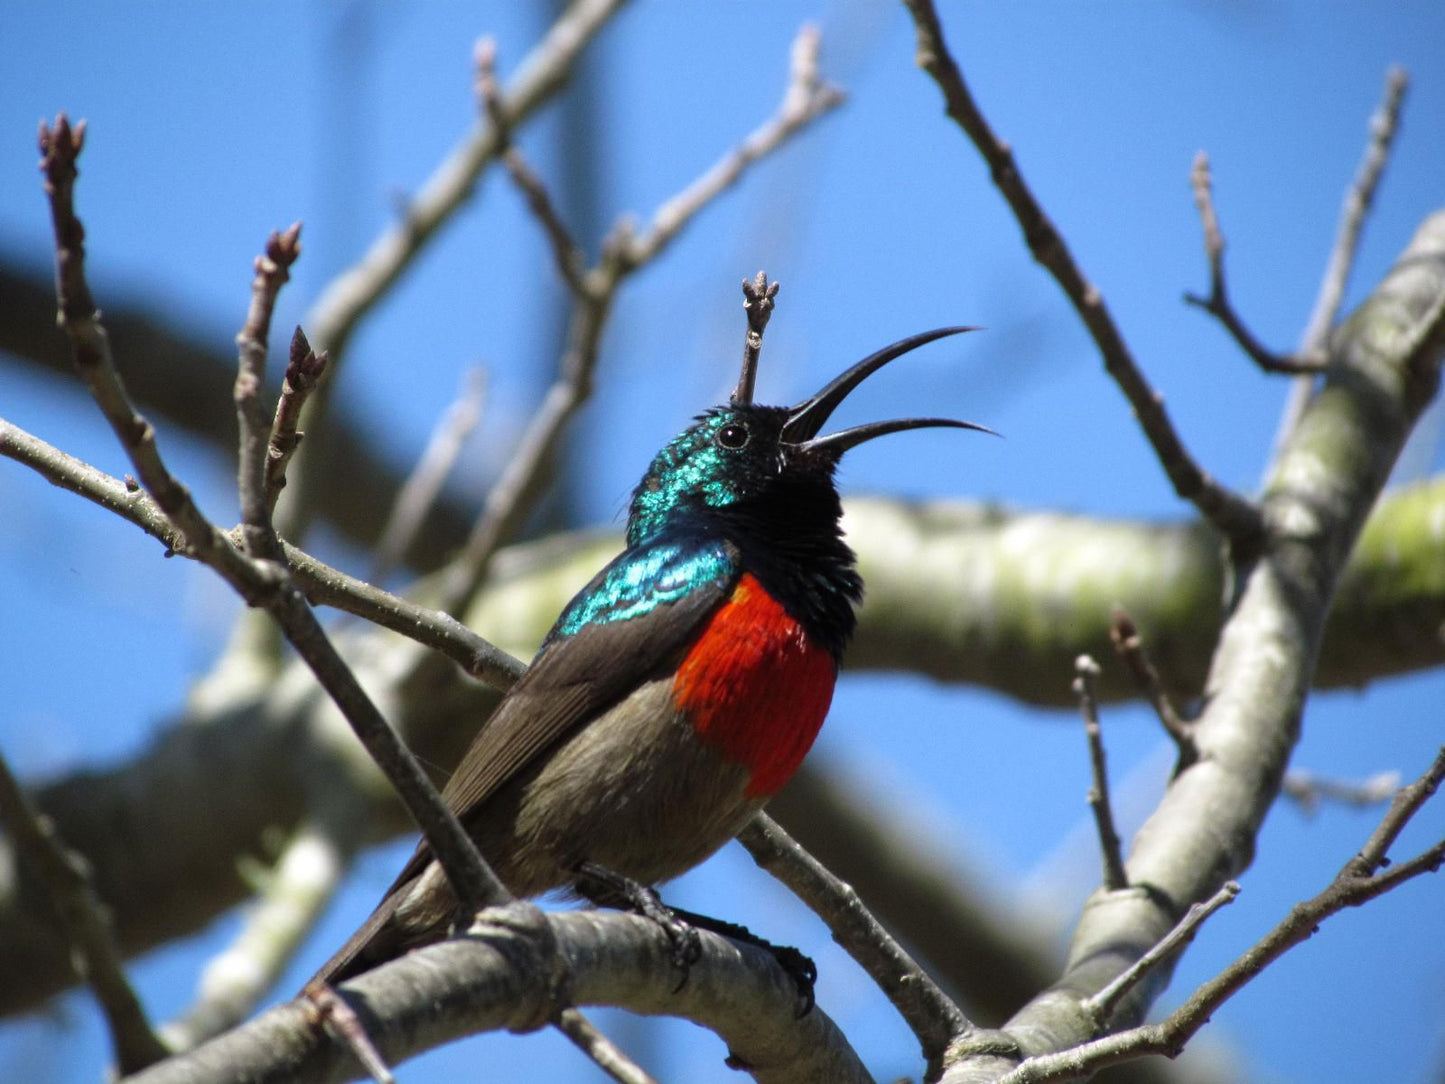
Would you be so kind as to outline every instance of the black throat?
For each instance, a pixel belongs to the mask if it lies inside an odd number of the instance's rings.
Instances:
[[[743,564],[804,628],[809,637],[830,651],[838,661],[856,625],[855,607],[862,600],[863,588],[854,553],[843,540],[840,523],[842,509],[836,488],[815,478],[790,480],[785,478],[772,485],[765,494],[709,511],[709,518],[741,552]]]

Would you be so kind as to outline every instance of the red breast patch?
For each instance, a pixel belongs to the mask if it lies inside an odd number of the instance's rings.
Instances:
[[[742,575],[730,599],[715,612],[679,668],[674,681],[674,700],[703,739],[720,746],[724,755],[751,771],[748,796],[772,796],[791,778],[814,741],[829,708],[836,679],[837,666],[830,652],[811,643],[802,628],[750,573]]]

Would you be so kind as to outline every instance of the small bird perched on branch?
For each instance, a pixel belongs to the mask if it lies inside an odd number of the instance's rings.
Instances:
[[[565,887],[597,901],[637,900],[626,888],[655,885],[696,866],[733,837],[794,774],[823,724],[862,590],[854,555],[842,538],[835,470],[844,452],[878,436],[936,425],[992,432],[976,424],[938,417],[879,421],[819,436],[832,411],[866,377],[909,350],[972,328],[948,327],[911,336],[872,354],[794,408],[761,406],[752,402],[757,357],[777,286],[761,275],[744,285],[750,324],[741,376],[728,404],[711,409],[660,451],[633,493],[624,551],[573,598],[548,634],[530,667],[483,725],[441,795],[507,889],[522,898]],[[337,983],[468,924],[425,838],[369,918],[311,982]]]

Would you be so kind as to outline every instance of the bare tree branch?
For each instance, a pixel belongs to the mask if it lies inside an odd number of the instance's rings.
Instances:
[[[424,451],[399,492],[375,550],[370,579],[379,585],[401,561],[422,528],[465,444],[479,422],[486,385],[485,370],[475,367],[465,375],[463,391],[438,422]]]
[[[1344,197],[1336,238],[1326,265],[1317,297],[1301,338],[1300,355],[1307,356],[1322,350],[1335,323],[1357,252],[1360,238],[1386,165],[1398,126],[1409,79],[1408,73],[1400,66],[1387,70],[1382,100],[1370,120],[1370,137],[1355,176]],[[1276,446],[1292,431],[1313,391],[1314,381],[1304,374],[1293,383],[1276,438]]]
[[[270,560],[247,558],[199,511],[187,491],[163,465],[151,426],[137,414],[127,398],[109,355],[108,342],[84,277],[83,229],[72,208],[76,159],[84,144],[84,123],[72,129],[62,113],[54,128],[41,124],[40,149],[56,237],[57,277],[61,324],[73,342],[77,364],[151,497],[182,535],[190,551],[217,571],[250,605],[265,606],[352,725],[358,736],[407,804],[443,864],[458,899],[473,910],[507,897],[471,840],[441,802],[439,794],[382,716],[327,638],[308,605],[287,582],[285,568]],[[265,513],[260,470],[247,473],[255,485],[252,506]],[[264,454],[264,443],[253,444],[257,460]]]
[[[753,280],[743,280],[744,307],[748,325],[745,337],[743,358],[739,381],[731,397],[734,403],[753,403],[757,369],[764,332],[776,303],[775,299],[780,287],[779,283],[775,281],[769,284],[765,271],[759,270]]]
[[[313,604],[333,606],[399,633],[452,658],[467,674],[502,690],[510,687],[526,665],[479,636],[456,619],[383,590],[339,570],[283,541],[282,553],[296,583]],[[143,489],[112,477],[0,418],[0,454],[27,465],[52,482],[120,516],[164,543],[169,552],[192,557],[184,537]]]
[[[1226,879],[1248,866],[1259,825],[1277,795],[1312,676],[1325,619],[1344,560],[1412,425],[1436,391],[1445,343],[1445,213],[1436,213],[1423,225],[1385,280],[1336,337],[1323,391],[1312,402],[1272,470],[1263,503],[1270,538],[1265,557],[1243,573],[1238,603],[1223,627],[1205,688],[1205,708],[1192,728],[1201,757],[1174,777],[1160,804],[1136,836],[1127,867],[1130,883],[1150,885],[1148,893],[1096,894],[1080,918],[1064,976],[1010,1021],[1004,1032],[1017,1043],[1014,1055],[1000,1057],[1000,1046],[955,1048],[945,1082],[996,1080],[1017,1060],[1067,1049],[1093,1037],[1076,1014],[1079,992],[1102,989],[1171,928],[1187,905],[1210,897]],[[1157,968],[1117,1008],[1112,1026],[1135,1024],[1168,978],[1168,966]],[[1331,477],[1330,497],[1323,500],[1315,479]]]
[[[632,916],[590,911],[559,913],[551,918],[577,1003],[617,1005],[638,1013],[683,1016],[719,1034],[728,1045],[730,1063],[764,1084],[863,1084],[872,1080],[845,1037],[819,1008],[798,1019],[793,982],[766,951],[701,932],[702,954],[679,991],[666,935],[655,923]],[[470,1033],[533,1025],[551,996],[535,969],[517,963],[512,934],[482,922],[463,937],[419,949],[342,985],[338,991],[357,1010],[381,1053],[391,1064]],[[289,1002],[187,1054],[172,1058],[129,1080],[130,1084],[204,1084],[243,1077],[255,1083],[304,1080],[320,1082],[353,1079],[359,1069],[335,1039],[314,1027],[303,1002]]]
[[[501,149],[497,133],[490,125],[480,124],[439,165],[407,205],[405,215],[374,240],[366,253],[355,265],[332,280],[304,320],[314,340],[331,355],[333,367],[342,363],[351,335],[362,320],[396,282],[430,240],[473,195],[479,178]],[[623,0],[573,0],[522,64],[508,88],[502,105],[510,127],[516,128],[562,88],[582,50],[623,5]],[[320,459],[315,443],[331,439],[325,422],[335,381],[334,377],[322,386],[309,411],[309,423],[313,431],[312,452],[303,457],[301,477],[294,479],[292,497],[277,524],[280,534],[299,539]]]
[[[308,994],[314,1006],[317,1023],[331,1031],[348,1049],[370,1078],[377,1084],[395,1084],[395,1079],[385,1060],[375,1046],[355,1010],[330,987],[324,985]]]
[[[174,311],[157,309],[120,293],[108,297],[106,320],[113,356],[132,398],[147,415],[228,457],[236,454],[235,410],[229,394],[235,377],[235,352],[227,346],[227,336],[188,327]],[[339,405],[327,423],[328,455],[317,465],[317,483],[310,496],[310,512],[356,546],[366,548],[376,543],[382,524],[377,510],[388,507],[401,486],[406,471],[377,448],[369,423]],[[0,319],[0,363],[31,365],[37,373],[71,383],[80,383],[65,338],[54,333],[55,290],[52,273],[39,274],[16,265],[0,265],[0,297],[4,297],[4,319]],[[465,537],[473,510],[459,499],[444,496],[406,558],[413,567],[431,570],[450,557]],[[366,488],[348,484],[358,477],[367,478]],[[122,277],[116,289],[126,288]]]
[[[1323,802],[1331,802],[1349,806],[1366,807],[1380,804],[1390,800],[1402,784],[1399,771],[1383,771],[1359,781],[1334,779],[1317,775],[1304,769],[1291,768],[1282,783],[1282,794],[1294,802],[1305,815],[1312,815]]]
[[[438,608],[456,616],[466,611],[480,589],[492,556],[536,501],[543,468],[573,415],[590,396],[601,334],[617,291],[627,277],[655,258],[708,203],[737,181],[748,166],[770,153],[842,101],[841,92],[820,79],[817,71],[818,33],[805,26],[794,43],[791,76],[778,112],[696,181],[658,210],[645,234],[635,238],[624,221],[604,244],[599,262],[579,278],[583,289],[576,293],[568,346],[559,362],[557,374],[510,462],[495,484],[462,553],[447,571]],[[525,169],[519,182],[544,196],[532,200],[568,281],[578,277],[565,269],[579,249],[555,216],[539,182]],[[488,108],[498,115],[502,109],[494,98]],[[512,150],[513,165],[522,159]]]
[[[332,787],[320,802],[320,815],[312,814],[298,828],[267,875],[256,900],[247,911],[242,928],[228,947],[207,963],[198,982],[198,998],[181,1018],[164,1025],[163,1035],[174,1050],[188,1050],[246,1020],[272,988],[330,900],[345,873],[356,847],[362,804],[359,794]]]
[[[540,224],[552,246],[555,265],[574,297],[585,297],[589,291],[586,254],[562,220],[544,184],[512,141],[512,133],[495,71],[496,43],[489,37],[478,42],[475,52],[475,63],[477,74],[477,95],[501,149],[501,159],[513,181],[525,197],[532,215]]]
[[[238,338],[239,362],[233,393],[239,425],[238,488],[241,511],[241,536],[247,552],[252,558],[277,559],[280,549],[271,520],[271,510],[284,478],[284,465],[279,473],[268,469],[269,449],[274,445],[274,431],[261,400],[267,362],[271,319],[278,293],[289,279],[290,267],[300,255],[299,237],[301,225],[298,221],[284,233],[272,232],[263,255],[256,257],[251,304]]]
[[[592,1025],[579,1013],[574,1011],[561,1014],[558,1024],[559,1030],[581,1051],[609,1075],[625,1084],[657,1084],[653,1077],[644,1072],[604,1035]]]
[[[1236,898],[1240,890],[1238,882],[1228,881],[1207,901],[1191,905],[1184,917],[1165,937],[1104,988],[1085,1000],[1084,1004],[1102,1030],[1118,1003],[1152,970],[1185,947],[1193,938],[1198,929],[1210,915]]]
[[[1347,862],[1328,887],[1313,898],[1292,908],[1288,916],[1217,976],[1200,986],[1175,1012],[1159,1024],[1138,1027],[1061,1052],[1029,1059],[1005,1077],[999,1084],[1033,1084],[1085,1075],[1105,1066],[1152,1053],[1175,1057],[1230,997],[1291,948],[1314,936],[1323,921],[1347,907],[1360,906],[1424,872],[1436,872],[1445,861],[1445,838],[1407,861],[1390,864],[1386,853],[1404,827],[1445,778],[1445,751],[1443,747],[1423,777],[1401,790],[1364,848]]]
[[[1167,735],[1174,741],[1179,753],[1179,767],[1185,767],[1196,759],[1198,754],[1188,725],[1179,715],[1164,689],[1157,670],[1145,651],[1137,627],[1124,609],[1115,606],[1109,634],[1119,658],[1124,662],[1140,691],[1149,702]]]
[[[1201,151],[1196,155],[1191,172],[1191,183],[1203,227],[1205,248],[1210,270],[1210,292],[1207,298],[1187,291],[1183,300],[1210,313],[1223,325],[1243,351],[1266,373],[1317,373],[1322,370],[1323,356],[1286,356],[1275,354],[1262,345],[1244,323],[1229,301],[1223,259],[1225,247],[1213,201],[1209,160],[1205,152]]]
[[[1261,512],[1254,504],[1220,484],[1195,462],[1171,423],[1160,395],[1150,386],[1139,369],[1099,290],[1084,276],[1063,239],[1023,179],[1009,145],[997,137],[975,103],[959,69],[944,42],[942,28],[932,0],[905,0],[917,29],[917,64],[937,83],[943,95],[948,115],[958,123],[990,168],[991,177],[1017,218],[1031,253],[1055,278],[1094,340],[1108,372],[1123,391],[1178,496],[1193,503],[1206,520],[1245,552],[1252,552],[1262,530]]]
[[[836,877],[764,813],[759,813],[737,837],[759,865],[784,883],[827,924],[835,940],[855,959],[886,995],[918,1039],[932,1077],[941,1069],[941,1059],[949,1042],[974,1026],[869,911],[852,887]]]

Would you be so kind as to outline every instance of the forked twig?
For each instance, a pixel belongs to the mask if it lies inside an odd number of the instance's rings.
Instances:
[[[1192,904],[1183,918],[1169,933],[1106,986],[1084,1001],[1083,1005],[1097,1020],[1101,1028],[1105,1026],[1115,1007],[1152,970],[1190,942],[1203,922],[1216,911],[1232,902],[1240,892],[1240,885],[1234,881],[1228,881],[1207,901]]]
[[[565,279],[580,281],[565,349],[554,380],[513,455],[489,495],[460,555],[446,570],[439,608],[455,616],[464,613],[482,586],[493,554],[532,508],[539,493],[543,470],[571,418],[591,394],[601,335],[619,287],[633,273],[659,255],[704,206],[738,180],[747,166],[768,154],[842,101],[842,93],[819,78],[817,67],[819,36],[812,27],[803,27],[794,43],[790,79],[778,112],[712,168],[658,210],[647,230],[638,237],[624,219],[604,242],[598,263],[579,277],[566,269],[577,247],[554,214],[541,219]],[[481,61],[493,62],[484,49]]]
[[[313,604],[331,606],[399,633],[450,658],[471,676],[499,690],[508,689],[525,668],[525,664],[480,636],[455,619],[374,586],[348,574],[283,541],[281,550],[295,583]],[[163,543],[169,552],[196,559],[183,534],[133,478],[115,478],[0,418],[0,454],[24,464],[50,482],[110,511]]]
[[[1210,294],[1206,297],[1190,292],[1184,294],[1185,301],[1210,313],[1223,325],[1240,347],[1263,371],[1273,373],[1315,373],[1323,371],[1325,359],[1322,355],[1290,356],[1277,354],[1265,348],[1245,324],[1229,300],[1224,269],[1224,240],[1213,201],[1211,172],[1207,154],[1201,150],[1196,156],[1191,170],[1190,179],[1204,234],[1204,244],[1210,272]]]
[[[331,280],[304,320],[318,343],[331,355],[333,366],[344,361],[347,344],[358,325],[415,260],[419,253],[476,191],[478,180],[499,151],[496,133],[484,123],[465,135],[436,167],[406,206],[406,213],[379,234],[358,262]],[[565,84],[582,51],[621,8],[626,0],[572,0],[552,25],[543,39],[528,53],[505,92],[504,107],[510,124],[514,129],[552,98]],[[304,490],[313,483],[313,470],[302,459],[301,476],[293,481],[300,494],[283,508],[276,524],[281,535],[299,541],[307,512]],[[324,421],[334,380],[322,385],[309,414],[313,429]]]
[[[477,95],[494,130],[502,161],[512,179],[524,196],[532,215],[541,224],[553,250],[554,262],[574,296],[585,297],[590,289],[586,254],[562,220],[546,187],[512,140],[512,132],[495,72],[496,46],[494,39],[487,37],[478,41],[474,58],[477,75]]]
[[[1196,989],[1175,1012],[1161,1022],[1130,1029],[1063,1051],[1027,1059],[1001,1080],[1000,1084],[1032,1084],[1086,1076],[1106,1066],[1152,1054],[1175,1057],[1226,1001],[1283,954],[1314,935],[1322,922],[1345,908],[1363,904],[1424,873],[1437,871],[1445,860],[1445,838],[1404,862],[1391,863],[1386,854],[1403,828],[1445,779],[1445,751],[1443,747],[1422,777],[1401,790],[1361,851],[1349,860],[1322,893],[1292,908],[1287,917],[1219,974]]]
[[[299,221],[284,232],[272,232],[263,254],[255,258],[251,305],[237,338],[239,361],[233,391],[240,433],[238,490],[241,509],[241,537],[250,557],[276,559],[280,548],[270,519],[274,500],[270,494],[269,449],[273,432],[262,401],[271,321],[276,299],[301,251],[299,240],[301,225]]]
[[[474,910],[506,897],[505,891],[477,852],[476,847],[442,803],[436,789],[380,713],[338,653],[279,562],[248,557],[202,514],[187,490],[167,469],[157,447],[154,429],[132,406],[113,364],[107,339],[85,279],[83,229],[72,207],[76,159],[83,146],[84,124],[72,129],[63,113],[53,128],[42,123],[40,134],[42,165],[55,228],[60,321],[71,340],[77,366],[138,474],[141,483],[193,555],[216,570],[249,604],[267,609],[334,701],[417,820],[438,855],[459,899]]]
[[[1122,390],[1178,496],[1193,503],[1205,519],[1239,547],[1250,551],[1261,537],[1263,522],[1257,505],[1221,484],[1196,462],[1177,433],[1160,397],[1142,374],[1098,288],[1085,277],[1064,240],[1024,180],[1009,145],[996,135],[976,104],[944,40],[942,28],[932,0],[905,0],[917,30],[917,63],[937,83],[943,95],[948,115],[958,123],[990,168],[991,177],[1015,215],[1033,257],[1050,272],[1075,309],[1102,356],[1105,368]]]

